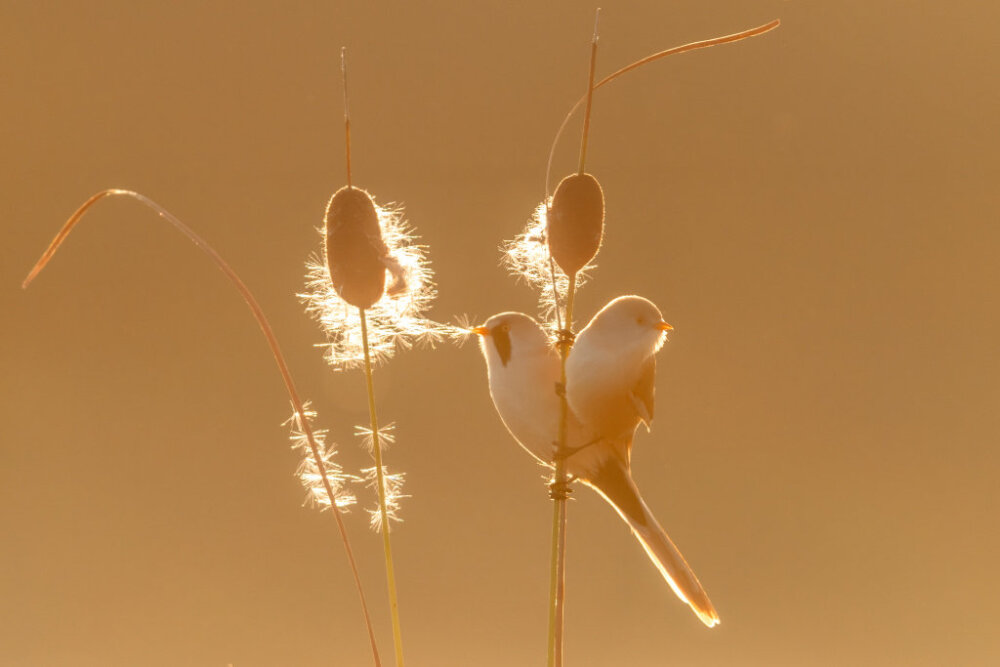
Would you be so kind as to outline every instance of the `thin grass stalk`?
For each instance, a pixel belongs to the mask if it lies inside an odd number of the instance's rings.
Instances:
[[[364,354],[364,363],[370,419],[370,430],[372,435],[373,451],[375,462],[378,497],[388,590],[392,622],[395,653],[397,667],[403,667],[404,663],[403,656],[401,630],[399,616],[397,591],[390,538],[390,524],[386,504],[386,492],[378,420],[377,415],[368,337],[366,312],[364,308],[359,308]]]
[[[22,283],[22,289],[27,288],[52,258],[65,239],[91,206],[106,196],[125,196],[135,199],[153,210],[183,234],[210,258],[233,284],[251,311],[267,342],[292,403],[295,412],[306,436],[316,465],[320,473],[348,560],[359,597],[372,651],[374,664],[381,667],[381,663],[370,615],[353,553],[339,509],[309,420],[273,330],[261,307],[249,289],[238,275],[210,245],[189,227],[154,201],[137,192],[118,189],[109,189],[97,193],[88,199],[67,221]]]

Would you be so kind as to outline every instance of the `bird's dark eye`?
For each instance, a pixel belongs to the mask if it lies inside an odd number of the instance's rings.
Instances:
[[[644,318],[640,317],[636,319],[637,324],[642,325],[644,324]]]

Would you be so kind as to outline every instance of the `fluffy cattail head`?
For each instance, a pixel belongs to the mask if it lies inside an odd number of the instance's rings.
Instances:
[[[386,259],[388,252],[382,236],[377,209],[370,195],[362,189],[346,186],[336,192],[329,201],[325,217],[325,252],[327,265],[334,290],[344,301],[358,308],[369,308],[382,297],[385,287]]]
[[[596,178],[586,173],[569,175],[561,181],[555,192],[547,211],[548,232],[547,236],[549,248],[552,258],[567,275],[574,275],[589,263],[596,255],[602,242],[604,222],[604,197],[602,189]]]
[[[321,230],[326,257],[312,255],[307,262],[307,289],[299,296],[327,333],[326,358],[335,369],[362,367],[364,359],[364,348],[358,303],[373,303],[365,309],[371,359],[377,363],[390,358],[398,348],[408,349],[414,342],[433,343],[465,332],[453,326],[440,324],[423,316],[437,295],[425,245],[419,244],[412,228],[403,218],[402,209],[391,204],[380,206],[376,201],[375,206],[380,241],[384,248],[379,273],[384,294],[374,301],[348,301],[357,294],[345,289],[343,273],[338,281],[331,274],[331,264],[341,269],[339,249],[351,246],[341,241],[347,230],[329,226]],[[345,191],[341,190],[333,199],[338,199]],[[328,218],[343,219],[331,214]]]

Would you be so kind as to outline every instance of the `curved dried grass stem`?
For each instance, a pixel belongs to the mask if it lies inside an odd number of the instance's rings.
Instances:
[[[381,443],[374,392],[372,367],[368,341],[366,309],[359,308],[364,354],[364,364],[370,420],[370,430],[372,441],[372,451],[375,461],[380,520],[383,543],[388,591],[390,604],[396,662],[398,667],[403,667],[404,663],[403,659],[401,629],[399,616],[397,591],[391,546],[389,514],[386,505],[386,488],[385,471],[382,461]]]
[[[336,495],[331,484],[306,411],[272,329],[262,309],[249,289],[238,275],[212,247],[189,227],[157,203],[137,192],[118,189],[108,189],[93,195],[69,218],[22,283],[22,288],[27,288],[52,258],[65,239],[91,206],[106,196],[125,196],[136,200],[153,210],[183,234],[210,258],[233,284],[251,311],[267,342],[310,447],[317,468],[322,474],[322,482],[329,499],[332,513],[336,520],[339,532],[348,560],[359,597],[376,667],[381,664],[368,607],[358,572],[355,559],[336,500]]]
[[[768,23],[751,29],[728,35],[690,43],[655,53],[634,62],[605,77],[593,85],[593,91],[632,70],[659,59],[669,56],[683,53],[694,50],[738,41],[763,34],[780,26],[780,20],[776,19]],[[545,202],[549,199],[551,169],[556,146],[569,120],[581,105],[587,101],[587,95],[577,101],[564,119],[555,136],[549,155],[546,169],[545,186]]]

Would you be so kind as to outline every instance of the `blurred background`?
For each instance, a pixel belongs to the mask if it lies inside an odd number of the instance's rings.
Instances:
[[[352,581],[331,517],[306,508],[283,426],[289,404],[259,331],[230,285],[187,241],[134,201],[102,201],[28,292],[19,283],[68,215],[97,189],[119,187],[140,190],[196,228],[243,275],[271,318],[303,394],[313,400],[350,470],[370,465],[351,433],[367,416],[361,373],[332,373],[321,361],[321,333],[296,301],[328,196],[345,182],[339,49],[349,47],[355,181],[383,202],[400,201],[430,249],[441,294],[430,316],[443,320],[535,308],[535,294],[499,269],[498,243],[517,234],[543,194],[545,160],[556,127],[585,88],[594,6],[579,3],[45,3],[5,0],[0,7],[2,61],[0,306],[3,314],[0,428],[0,664],[23,666],[371,665]],[[634,449],[635,475],[649,503],[703,581],[723,620],[710,632],[672,594],[618,518],[593,493],[580,488],[569,510],[567,665],[992,665],[1000,661],[997,504],[1000,301],[997,6],[980,2],[677,2],[603,2],[598,76],[659,49],[750,28],[780,16],[782,28],[761,38],[668,59],[628,75],[596,93],[588,165],[607,197],[607,235],[593,282],[579,294],[579,325],[616,294],[639,293],[655,301],[676,330],[659,356],[657,423]],[[492,408],[479,351],[447,346],[403,353],[376,374],[381,417],[398,425],[388,464],[408,474],[402,523],[393,532],[407,662],[415,666],[544,664],[550,510],[539,468],[511,441]],[[380,541],[359,508],[347,518],[387,665],[393,660]],[[579,121],[559,144],[554,179],[575,169]]]

